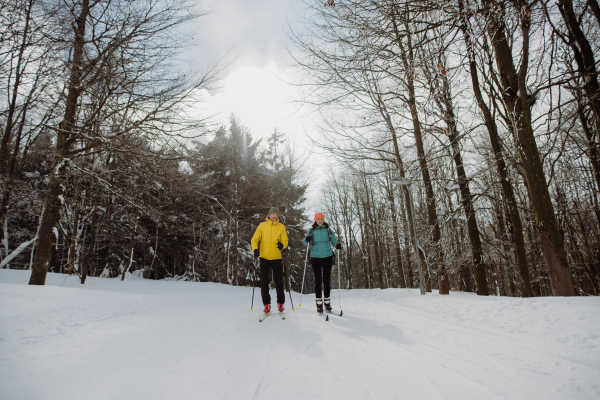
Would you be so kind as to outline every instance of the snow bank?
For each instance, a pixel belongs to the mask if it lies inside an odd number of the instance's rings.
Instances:
[[[600,298],[545,298],[521,299],[457,294],[420,296],[418,290],[399,289],[342,291],[341,301],[345,315],[325,322],[314,313],[314,295],[304,295],[299,308],[300,294],[293,293],[296,309],[293,313],[287,297],[285,322],[275,314],[260,323],[260,292],[256,290],[254,311],[250,311],[252,288],[206,283],[145,280],[128,275],[128,280],[91,278],[82,286],[75,277],[49,273],[46,286],[28,286],[29,271],[0,270],[0,355],[0,399],[330,399],[600,399]],[[334,307],[338,307],[338,291],[333,291]]]

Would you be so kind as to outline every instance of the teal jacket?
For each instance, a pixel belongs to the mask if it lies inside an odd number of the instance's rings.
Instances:
[[[314,224],[307,232],[303,241],[304,246],[309,245],[306,241],[306,236],[313,234],[313,242],[311,243],[310,258],[324,258],[333,256],[333,252],[330,245],[336,246],[338,242],[334,232],[329,228],[329,234],[328,233],[327,229],[328,227],[327,222],[320,226]],[[330,243],[329,235],[331,235],[331,244]]]

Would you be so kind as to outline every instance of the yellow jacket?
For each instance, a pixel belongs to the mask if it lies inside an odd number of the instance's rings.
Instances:
[[[267,217],[266,221],[259,224],[251,240],[252,251],[258,248],[258,243],[260,240],[260,257],[269,260],[282,259],[281,252],[277,247],[278,242],[282,243],[284,249],[288,246],[288,239],[285,226],[277,221],[270,221]]]

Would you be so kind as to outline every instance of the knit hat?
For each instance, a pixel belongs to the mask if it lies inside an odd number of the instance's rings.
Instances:
[[[277,207],[273,207],[271,208],[270,208],[268,216],[269,215],[270,215],[274,213],[279,214],[279,211]]]
[[[317,219],[318,218],[323,218],[324,220],[324,214],[320,212],[317,212],[314,217],[315,222]]]

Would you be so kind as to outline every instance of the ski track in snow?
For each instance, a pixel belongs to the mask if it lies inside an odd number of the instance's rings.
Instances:
[[[433,292],[421,297],[418,290],[399,289],[342,291],[343,317],[330,315],[328,323],[316,315],[311,295],[304,295],[308,304],[293,310],[286,302],[286,321],[274,314],[259,324],[262,307],[256,303],[253,311],[249,310],[252,289],[218,284],[144,280],[128,275],[128,280],[91,278],[82,286],[75,277],[49,273],[46,286],[28,286],[30,271],[0,270],[0,399],[178,399],[379,399],[600,399],[600,298],[531,298],[482,297],[464,293],[441,296]]]

